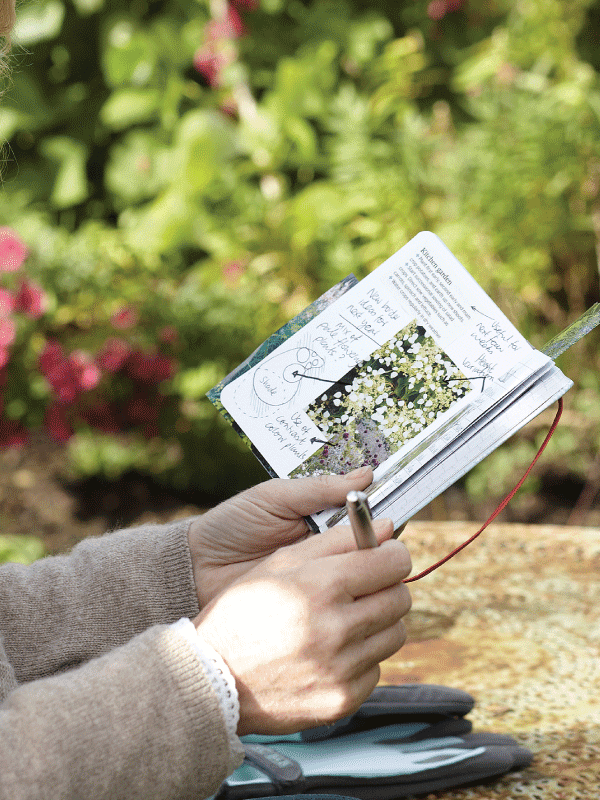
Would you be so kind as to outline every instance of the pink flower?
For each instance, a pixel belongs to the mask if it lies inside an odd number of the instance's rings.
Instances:
[[[101,376],[100,370],[89,354],[82,350],[77,350],[72,352],[69,358],[70,363],[73,368],[80,391],[88,391],[94,388],[99,383]]]
[[[67,419],[64,405],[59,403],[54,403],[46,409],[44,424],[53,438],[60,442],[66,442],[74,433],[73,429]]]
[[[65,356],[61,345],[55,341],[49,341],[38,360],[39,367],[56,394],[59,401],[63,403],[70,403],[74,401],[79,391],[76,371],[71,363]]]
[[[212,20],[205,26],[205,44],[196,51],[193,60],[194,67],[205,79],[210,86],[214,87],[219,85],[221,73],[227,66],[235,61],[237,54],[233,41],[245,35],[246,29],[238,12],[232,5],[227,4],[225,14],[221,17]]]
[[[118,329],[128,329],[134,327],[139,320],[139,316],[136,310],[130,306],[124,306],[110,318],[113,326]]]
[[[13,293],[7,290],[0,289],[0,317],[6,317],[13,311],[14,307],[15,299]]]
[[[211,87],[219,86],[221,73],[225,68],[235,60],[235,53],[229,49],[218,49],[211,43],[203,47],[196,51],[193,60],[193,65],[197,72],[203,76],[206,81]]]
[[[11,345],[14,341],[16,337],[16,327],[14,321],[8,317],[4,319],[0,319],[0,347],[5,348]]]
[[[117,372],[124,364],[127,360],[131,352],[131,346],[122,338],[112,337],[106,340],[101,350],[96,359],[99,366],[109,372]]]
[[[217,19],[212,19],[207,25],[205,29],[206,36],[209,41],[217,41],[223,39],[235,39],[245,35],[246,31],[244,24],[237,10],[232,5],[227,4],[225,15]]]
[[[0,272],[13,272],[18,270],[28,256],[28,250],[26,246],[14,231],[8,227],[0,227]]]
[[[43,315],[47,305],[47,297],[40,286],[30,281],[24,279],[21,282],[19,291],[14,300],[14,307],[16,311],[20,311],[24,313],[28,316],[35,319]]]
[[[10,351],[6,348],[0,347],[0,370],[8,363],[10,356]]]

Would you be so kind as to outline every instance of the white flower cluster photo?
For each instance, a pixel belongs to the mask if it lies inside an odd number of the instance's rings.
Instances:
[[[378,466],[403,445],[433,423],[438,416],[470,391],[470,382],[451,359],[436,343],[423,327],[414,320],[370,355],[369,359],[358,364],[304,410],[318,427],[327,443],[294,471],[294,476],[332,472],[343,473],[362,465]]]

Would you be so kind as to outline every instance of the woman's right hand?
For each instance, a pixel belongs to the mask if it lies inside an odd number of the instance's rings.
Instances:
[[[212,600],[193,622],[204,640],[222,656],[236,680],[240,704],[239,736],[250,733],[281,734],[329,723],[353,712],[368,696],[379,681],[379,663],[396,652],[404,643],[406,634],[402,619],[411,607],[410,593],[402,581],[411,571],[410,555],[403,543],[389,539],[394,531],[390,520],[379,520],[374,524],[380,537],[387,539],[378,548],[358,551],[350,528],[341,526],[278,550]]]

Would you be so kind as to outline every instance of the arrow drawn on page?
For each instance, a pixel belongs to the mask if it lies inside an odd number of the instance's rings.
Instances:
[[[487,315],[482,312],[474,306],[471,306],[471,309],[482,316],[486,317],[488,319],[493,320],[494,318]]]

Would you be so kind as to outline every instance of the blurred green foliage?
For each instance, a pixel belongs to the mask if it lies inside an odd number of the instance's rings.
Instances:
[[[263,476],[203,396],[206,390],[251,352],[266,336],[348,272],[364,276],[422,229],[436,232],[534,345],[540,346],[597,299],[600,250],[600,48],[597,37],[600,3],[596,0],[405,0],[266,0],[228,3],[218,0],[22,0],[15,39],[12,80],[0,107],[0,136],[9,142],[0,202],[0,224],[13,227],[32,251],[26,269],[50,297],[46,313],[22,334],[19,366],[34,363],[45,338],[56,337],[68,352],[80,347],[95,355],[114,330],[110,319],[124,306],[135,309],[138,323],[123,334],[138,348],[161,348],[159,332],[172,325],[178,338],[169,351],[179,367],[157,390],[166,398],[157,436],[146,436],[133,426],[112,434],[81,423],[67,445],[73,475],[117,475],[133,467],[151,472],[167,482],[224,495]],[[591,335],[558,363],[577,382],[553,448],[556,469],[593,482],[600,422],[598,336]],[[536,431],[532,429],[472,473],[467,485],[474,496],[499,495],[534,450]],[[12,406],[12,415],[28,427],[40,422],[39,385],[19,388],[26,401]],[[105,389],[121,402],[133,392],[131,383],[114,381]]]
[[[45,549],[42,541],[38,538],[33,536],[15,535],[2,535],[0,538],[0,563],[10,562],[24,564],[29,564],[41,558],[45,555]]]

